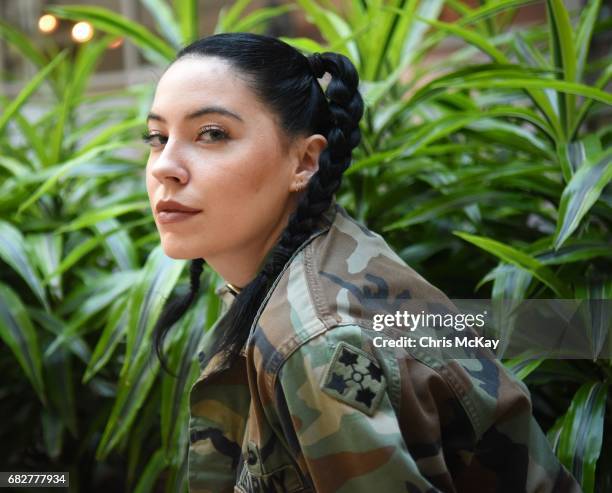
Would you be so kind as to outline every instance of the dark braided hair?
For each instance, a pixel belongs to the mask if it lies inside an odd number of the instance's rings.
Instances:
[[[240,290],[225,316],[227,323],[206,359],[223,350],[231,360],[238,354],[246,341],[258,310],[272,284],[294,252],[310,236],[317,221],[332,203],[334,193],[340,188],[343,173],[350,164],[352,151],[360,142],[359,122],[363,113],[363,101],[358,89],[359,78],[356,69],[348,58],[340,54],[328,52],[307,57],[286,43],[271,37],[247,33],[224,33],[200,39],[184,48],[177,54],[176,61],[184,57],[199,57],[214,56],[224,59],[246,78],[247,83],[261,100],[279,117],[280,125],[288,136],[306,136],[319,133],[327,138],[327,145],[319,157],[319,169],[310,179],[308,184],[270,256],[255,278]],[[187,310],[196,297],[204,259],[194,259],[191,264],[191,281],[189,294],[166,305],[154,329],[156,351],[163,363],[161,347],[167,331]],[[329,73],[331,78],[324,94],[318,79]]]

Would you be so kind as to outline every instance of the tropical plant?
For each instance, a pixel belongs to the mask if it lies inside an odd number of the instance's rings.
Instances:
[[[220,279],[208,270],[202,285],[205,295],[188,317],[179,323],[167,345],[168,363],[176,377],[161,372],[151,349],[151,330],[162,306],[179,281],[185,262],[168,259],[160,250],[144,186],[145,148],[136,146],[151,101],[153,87],[149,84],[107,94],[87,95],[88,81],[107,47],[119,35],[129,35],[149,58],[164,67],[180,45],[197,38],[196,2],[177,2],[173,11],[162,1],[144,1],[170,42],[160,39],[142,26],[103,8],[75,7],[75,18],[93,17],[96,26],[105,28],[107,34],[80,47],[73,55],[54,46],[41,50],[22,32],[0,20],[0,35],[39,71],[12,101],[5,100],[0,118],[1,179],[0,257],[4,266],[0,279],[0,337],[13,357],[0,356],[2,405],[0,440],[8,450],[3,456],[6,468],[16,470],[69,470],[71,491],[98,491],[111,485],[116,491],[152,491],[160,475],[164,475],[166,491],[178,492],[186,489],[187,391],[199,370],[195,351],[204,332],[218,316],[220,304],[213,292]],[[266,9],[242,16],[248,2],[241,2],[221,15],[217,28],[257,28],[289,7]]]
[[[297,5],[319,29],[322,39],[285,39],[305,52],[336,50],[352,58],[360,71],[367,107],[362,126],[363,140],[337,198],[351,213],[387,239],[407,262],[454,298],[489,297],[518,301],[529,297],[609,299],[612,295],[610,232],[610,126],[605,124],[612,98],[605,90],[611,77],[610,59],[589,57],[593,36],[610,24],[600,19],[601,1],[591,0],[578,18],[558,0],[547,0],[548,23],[515,30],[510,21],[529,0],[482,1],[475,9],[455,0],[366,0],[340,3],[297,0]],[[203,331],[218,316],[215,275],[206,270],[205,295],[173,332],[167,346],[170,366],[179,379],[159,372],[159,363],[151,357],[151,326],[164,300],[183,276],[183,262],[170,261],[161,254],[146,202],[142,156],[126,158],[120,150],[131,147],[152,96],[150,85],[122,91],[131,101],[125,107],[100,110],[100,104],[118,95],[86,96],[87,80],[106,44],[116,35],[130,39],[149,61],[164,67],[179,47],[198,37],[196,0],[141,0],[156,22],[157,32],[108,10],[91,6],[54,6],[49,10],[67,19],[87,20],[109,36],[81,49],[77,55],[39,52],[25,36],[2,22],[0,34],[40,70],[0,115],[1,179],[0,259],[7,265],[0,275],[0,335],[14,356],[0,356],[2,408],[1,443],[12,443],[8,465],[45,464],[70,470],[75,490],[108,486],[108,471],[120,490],[150,492],[161,474],[169,492],[185,489],[186,395],[198,369],[194,352]],[[558,456],[588,491],[612,491],[611,442],[612,405],[607,396],[612,374],[609,359],[593,361],[534,360],[518,358],[506,362],[531,388],[536,416],[546,430]],[[285,5],[244,14],[249,1],[240,0],[220,15],[216,31],[262,30],[268,20],[293,8]],[[36,121],[25,118],[24,105],[47,84],[53,101]],[[439,45],[452,36],[466,44],[438,61],[429,61]],[[437,20],[444,6],[455,11],[459,18],[451,24]],[[601,324],[594,338],[603,338],[610,325]]]

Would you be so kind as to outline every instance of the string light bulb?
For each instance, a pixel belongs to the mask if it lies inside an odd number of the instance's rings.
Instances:
[[[88,22],[84,21],[80,21],[73,26],[71,33],[73,40],[79,43],[84,43],[92,39],[94,32],[92,25]]]
[[[48,34],[54,32],[57,28],[59,23],[56,17],[50,14],[45,14],[40,17],[38,21],[38,27],[41,32]]]

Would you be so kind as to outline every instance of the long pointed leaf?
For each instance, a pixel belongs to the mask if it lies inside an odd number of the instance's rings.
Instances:
[[[174,0],[175,11],[178,19],[178,22],[182,36],[182,40],[184,44],[190,43],[196,39],[198,35],[198,4],[197,0]]]
[[[13,116],[26,101],[38,88],[48,76],[64,58],[66,54],[65,50],[58,55],[48,64],[39,71],[27,84],[20,92],[16,98],[6,107],[0,118],[0,132],[1,134],[4,128]]]
[[[143,49],[143,53],[153,62],[159,65],[164,66],[175,57],[175,50],[166,42],[151,32],[144,26],[119,15],[115,12],[105,8],[94,6],[70,5],[62,5],[60,6],[50,6],[46,9],[62,18],[78,21],[86,20],[99,29],[110,34],[127,37],[138,46]]]
[[[22,212],[33,204],[43,195],[50,190],[58,181],[58,180],[66,175],[74,168],[97,157],[99,155],[109,150],[115,149],[125,145],[122,143],[115,143],[117,142],[101,145],[83,154],[64,163],[58,167],[56,172],[41,185],[38,190],[31,195],[17,210],[17,216],[19,216]]]
[[[463,232],[455,231],[454,234],[484,250],[494,255],[504,261],[515,265],[529,272],[545,284],[561,298],[571,298],[569,290],[559,278],[547,267],[530,255],[498,241],[489,238],[481,237]]]
[[[7,286],[0,282],[0,337],[13,353],[33,387],[41,401],[45,403],[44,386],[42,372],[42,358],[36,333],[29,317],[19,297]]]
[[[181,31],[173,11],[165,0],[140,0],[141,2],[147,9],[155,21],[157,28],[172,45],[175,49],[179,49],[183,45]]]
[[[555,451],[561,461],[581,484],[585,493],[594,493],[595,473],[596,464],[600,454],[603,441],[603,429],[608,389],[608,385],[600,382],[588,382],[581,386],[574,397],[567,413],[561,420],[558,432],[558,441]]]
[[[586,214],[597,200],[605,187],[612,179],[612,150],[608,150],[590,162],[584,163],[571,179],[564,190],[561,199],[559,209],[559,217],[555,234],[554,245],[558,249],[576,229]]]
[[[31,262],[30,257],[26,249],[26,243],[20,231],[11,224],[4,221],[0,221],[0,258],[15,270],[29,286],[46,309],[50,309],[47,299],[46,294],[41,281],[37,275]]]

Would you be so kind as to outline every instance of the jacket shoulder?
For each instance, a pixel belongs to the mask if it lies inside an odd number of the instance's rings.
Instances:
[[[250,342],[253,347],[256,368],[273,376],[286,359],[301,346],[325,332],[338,326],[355,325],[371,331],[374,314],[393,313],[414,300],[423,300],[438,309],[440,305],[450,307],[450,302],[442,292],[428,282],[398,256],[380,235],[370,230],[350,216],[342,206],[336,204],[336,212],[329,228],[322,234],[315,237],[299,250],[276,282],[256,322]]]

